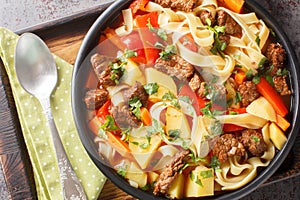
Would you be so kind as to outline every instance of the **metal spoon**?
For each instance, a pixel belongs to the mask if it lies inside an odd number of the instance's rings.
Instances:
[[[53,57],[45,43],[37,36],[31,33],[23,33],[20,37],[17,43],[15,53],[15,68],[18,79],[23,88],[29,93],[36,97],[40,101],[48,121],[54,145],[56,154],[58,161],[58,165],[60,173],[60,177],[64,196],[64,199],[87,199],[83,189],[76,175],[73,170],[59,136],[56,126],[54,122],[50,105],[50,96],[57,82],[57,69]]]

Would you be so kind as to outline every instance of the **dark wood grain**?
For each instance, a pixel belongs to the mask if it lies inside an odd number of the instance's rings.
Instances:
[[[11,90],[7,76],[2,63],[0,61],[0,159],[8,189],[9,199],[36,199],[36,194],[33,177],[32,169],[22,135]],[[73,64],[82,41],[88,29],[103,9],[99,8],[90,11],[88,14],[82,14],[50,24],[49,23],[30,28],[17,32],[19,34],[26,32],[32,32],[40,36],[47,44],[51,51],[68,62]],[[267,186],[273,183],[287,178],[292,176],[296,176],[300,174],[300,136],[297,137],[294,147],[289,156],[280,168],[263,186]],[[107,181],[99,198],[102,200],[109,200],[113,199],[120,200],[128,200],[135,199],[118,188],[112,182]]]

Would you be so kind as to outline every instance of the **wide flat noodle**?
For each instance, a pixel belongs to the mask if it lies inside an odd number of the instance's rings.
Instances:
[[[216,181],[222,186],[221,190],[232,190],[237,189],[243,186],[248,183],[256,177],[258,167],[264,167],[268,166],[270,162],[273,158],[275,154],[275,149],[274,145],[270,142],[269,137],[269,124],[266,124],[262,129],[263,138],[267,145],[267,149],[261,157],[252,157],[246,160],[241,164],[238,156],[231,157],[228,162],[222,164],[221,168],[221,172],[216,172]]]

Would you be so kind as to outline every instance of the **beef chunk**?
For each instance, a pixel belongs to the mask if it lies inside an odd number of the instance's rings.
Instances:
[[[188,81],[191,76],[192,76],[194,71],[194,67],[193,66],[178,55],[173,55],[169,60],[165,60],[161,58],[157,59],[155,64],[154,67],[155,68],[158,70],[171,76],[174,76],[180,80],[184,81]]]
[[[164,7],[169,8],[175,9],[179,11],[193,12],[192,11],[196,3],[196,0],[155,0],[155,3],[159,4]]]
[[[113,72],[111,66],[109,66],[103,70],[99,77],[99,84],[104,87],[113,86],[115,86],[117,81],[122,77],[123,73],[121,70],[120,70]]]
[[[167,191],[172,182],[174,181],[177,175],[179,170],[183,167],[190,152],[189,150],[183,150],[185,151],[178,152],[174,157],[172,161],[167,165],[166,166],[154,185],[154,189],[153,191],[154,195],[165,194]]]
[[[245,148],[246,149],[254,156],[262,156],[265,151],[267,150],[267,146],[263,138],[263,137],[262,133],[258,130],[252,129],[247,129],[243,131],[242,130],[242,135],[240,140],[243,144]]]
[[[276,72],[278,68],[281,68],[283,66],[286,54],[286,53],[283,47],[279,44],[272,43],[267,46],[266,52],[265,54],[269,61],[274,67],[274,71],[273,69],[272,71]]]
[[[137,128],[140,126],[141,122],[129,109],[129,107],[125,105],[121,106],[116,106],[112,107],[111,112],[117,125],[121,128],[131,128],[129,127]]]
[[[194,73],[193,77],[190,79],[189,84],[190,88],[195,92],[198,91],[201,86],[202,81],[203,82],[201,78],[198,74]]]
[[[260,95],[256,88],[255,84],[251,81],[245,81],[238,87],[238,91],[240,92],[242,99],[242,106],[244,107],[248,106],[251,102],[258,98]]]
[[[274,86],[278,93],[279,91],[280,95],[284,96],[285,95],[289,95],[291,94],[291,90],[290,92],[288,85],[286,81],[286,76],[276,76],[276,78],[275,76],[273,80],[274,82]]]
[[[212,150],[213,151],[213,155],[217,156],[220,162],[223,163],[227,161],[229,157],[232,157],[236,155],[239,156],[244,156],[245,154],[245,149],[242,143],[240,142],[239,141],[235,134],[227,133],[222,135],[221,135],[216,142]]]
[[[240,35],[238,34],[242,33],[242,29],[240,25],[228,14],[224,11],[223,10],[219,10],[217,13],[217,25],[220,26],[225,26],[225,33],[231,35]]]
[[[101,55],[97,53],[92,56],[91,57],[90,61],[94,70],[94,71],[98,78],[99,78],[101,73],[102,73],[104,69],[106,69],[109,64],[115,59],[104,55]]]
[[[132,87],[125,91],[124,92],[124,96],[126,101],[128,101],[134,97],[137,97],[141,102],[144,107],[147,107],[148,100],[148,96],[149,96],[146,92],[143,86],[140,82],[135,82],[135,83]]]
[[[202,10],[199,14],[199,16],[201,20],[201,21],[204,25],[208,25],[206,20],[208,19],[212,22],[210,23],[213,24],[215,23],[215,18],[212,14],[212,13],[206,10]]]
[[[87,109],[92,109],[90,110],[97,109],[98,109],[107,101],[108,97],[108,91],[104,89],[93,89],[88,91],[85,96],[84,101],[87,107]]]

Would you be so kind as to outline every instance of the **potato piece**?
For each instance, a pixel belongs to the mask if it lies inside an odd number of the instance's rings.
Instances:
[[[184,138],[185,139],[190,138],[190,127],[185,115],[181,112],[178,110],[172,107],[168,107],[166,111],[166,130],[167,134],[168,134],[170,130],[180,130],[180,138]]]
[[[277,149],[281,150],[287,139],[284,133],[275,123],[271,123],[269,127],[270,137],[271,140]]]
[[[154,182],[158,179],[159,175],[158,173],[150,171],[149,173],[148,171],[148,181],[150,184]]]
[[[263,97],[261,96],[250,104],[246,109],[247,112],[251,114],[262,118],[271,121],[276,121],[276,113],[274,109],[270,103]]]
[[[159,85],[157,93],[149,95],[149,101],[153,102],[157,102],[162,101],[162,97],[167,93],[169,92],[169,90],[163,86],[161,85]]]
[[[125,70],[123,75],[120,80],[120,82],[125,83],[131,86],[137,81],[141,83],[143,86],[146,82],[145,77],[144,77],[137,64],[129,59],[128,58],[127,65],[124,66]]]
[[[172,199],[176,198],[177,199],[181,199],[183,197],[184,181],[184,175],[182,174],[178,174],[178,176],[176,178],[171,184],[167,192],[168,196]]]
[[[169,76],[153,68],[147,68],[145,69],[146,81],[148,83],[156,83],[160,86],[162,86],[166,88],[170,91],[175,95],[177,95],[177,87],[173,79]]]
[[[144,169],[148,166],[151,160],[157,149],[160,145],[162,141],[160,137],[157,135],[152,135],[150,141],[150,145],[148,145],[148,141],[146,137],[139,138],[131,137],[130,136],[129,143],[129,149],[131,150],[133,157],[134,157],[141,168]]]
[[[212,168],[207,168],[204,166],[199,166],[194,169],[196,170],[191,171],[189,177],[187,177],[186,182],[185,189],[186,189],[185,193],[185,197],[194,197],[209,196],[214,195],[214,172]]]
[[[131,162],[130,166],[128,168],[126,173],[125,178],[128,179],[137,183],[139,187],[144,187],[147,183],[147,173],[143,172],[137,165],[135,162]]]

